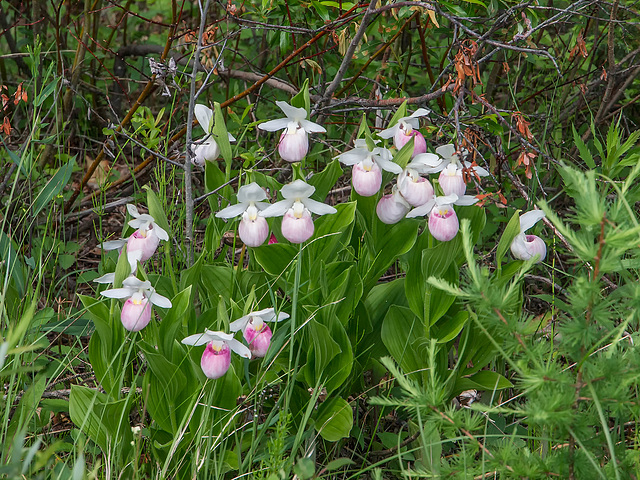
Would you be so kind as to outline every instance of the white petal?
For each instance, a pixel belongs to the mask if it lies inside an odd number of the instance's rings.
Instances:
[[[143,289],[141,290],[148,290],[152,288],[150,281],[143,281],[134,276],[128,276],[123,282],[123,286],[135,290]]]
[[[541,210],[532,210],[525,213],[520,216],[520,232],[523,233],[534,225],[540,220],[545,217],[545,213]]]
[[[320,215],[333,214],[338,211],[333,207],[324,203],[316,201],[312,199],[307,198],[300,200],[310,212]]]
[[[251,314],[248,314],[230,323],[229,328],[231,332],[235,332],[244,330],[249,321]]]
[[[132,274],[136,272],[138,263],[142,261],[142,258],[143,250],[135,250],[131,252],[127,251],[127,258],[130,265],[131,272]]]
[[[126,245],[127,241],[126,239],[118,239],[120,240],[115,240],[104,242],[101,245],[102,249],[106,251],[114,250],[119,249]]]
[[[471,162],[465,161],[464,163],[463,161],[465,168],[466,168],[472,171],[476,174],[481,177],[489,176],[489,172],[483,168],[479,166],[476,165],[472,166]]]
[[[445,205],[451,205],[455,203],[458,199],[459,197],[455,194],[451,194],[449,195],[436,197],[435,201],[437,206],[438,205],[440,206]]]
[[[298,179],[293,182],[283,186],[281,190],[281,193],[284,198],[289,199],[307,198],[311,196],[315,191],[315,187],[311,186],[302,180]]]
[[[299,120],[299,122],[302,127],[306,132],[315,133],[326,133],[326,129],[320,125],[310,121],[302,119],[303,120]]]
[[[128,298],[134,294],[138,290],[125,287],[123,288],[119,288],[106,290],[100,293],[105,297],[119,299]]]
[[[399,124],[397,124],[392,127],[388,128],[377,133],[377,135],[381,138],[386,139],[394,137],[397,132],[399,128]]]
[[[406,218],[413,218],[428,215],[431,211],[435,205],[435,199],[431,199],[423,205],[413,209],[406,216]]]
[[[417,170],[424,167],[437,167],[444,163],[443,159],[437,155],[432,153],[422,153],[415,156],[412,160],[407,166],[409,168],[413,168]]]
[[[445,144],[447,145],[440,146],[436,148],[436,153],[441,156],[445,159],[449,160],[453,158],[455,154],[455,146],[452,144]]]
[[[277,318],[269,321],[271,321],[280,322],[289,318],[290,316],[290,315],[284,312],[280,312]]]
[[[286,199],[271,205],[265,209],[261,211],[261,215],[266,218],[271,217],[283,216],[292,206],[295,200],[292,199]]]
[[[231,350],[237,354],[244,358],[251,359],[251,352],[248,347],[247,347],[235,339],[231,339],[226,342]]]
[[[227,219],[236,217],[243,214],[249,205],[246,203],[239,203],[234,205],[229,206],[216,213],[215,217],[219,218],[223,218]]]
[[[229,142],[236,142],[236,138],[232,135],[230,134],[232,133],[228,133],[228,136]]]
[[[206,333],[198,333],[200,334],[195,334],[185,338],[180,342],[186,345],[199,346],[204,345],[214,340]]]
[[[102,284],[109,284],[114,282],[115,278],[115,273],[108,273],[104,275],[95,279],[94,278],[94,282]]]
[[[397,174],[400,174],[403,170],[399,165],[387,159],[382,156],[378,156],[375,160],[381,169],[390,172]]]
[[[257,316],[261,317],[263,321],[272,321],[268,318],[275,317],[275,312],[274,308],[270,307],[272,308],[268,308],[257,311],[253,311],[248,313],[247,316]]]
[[[227,342],[232,339],[233,339],[233,334],[229,334],[221,331],[213,331],[206,329],[205,328],[205,333],[214,341],[222,341]]]
[[[273,132],[281,130],[287,128],[289,123],[289,119],[283,118],[285,119],[280,119],[272,120],[259,124],[258,128],[262,130]]]
[[[464,196],[458,198],[454,203],[456,204],[454,205],[465,206],[469,206],[474,204],[480,200],[476,197],[471,195],[462,195]]]
[[[238,191],[237,196],[238,202],[255,202],[267,200],[267,196],[264,190],[256,183],[252,181],[252,183],[242,186]]]
[[[286,102],[282,101],[276,101],[276,105],[282,110],[289,119],[297,121],[303,120],[307,118],[307,113],[305,109],[292,106]]]
[[[420,108],[414,112],[410,117],[411,118],[415,118],[425,116],[432,112],[431,111],[431,110],[423,108]]]
[[[153,222],[153,228],[152,232],[154,232],[157,237],[161,240],[168,241],[169,239],[168,233],[161,227],[157,224],[158,223]]]
[[[212,124],[213,112],[210,108],[204,105],[200,104],[196,104],[194,108],[194,113],[198,122],[202,127],[206,133],[210,133],[210,128]]]
[[[156,221],[151,215],[147,214],[141,214],[136,218],[132,219],[127,224],[133,228],[137,229],[141,228],[146,230],[150,227],[148,226],[152,224]]]
[[[132,204],[127,204],[126,207],[130,215],[131,216],[135,218],[139,217],[140,215],[138,211],[136,206]]]
[[[333,158],[340,160],[339,161],[346,165],[351,166],[361,162],[366,158],[371,155],[371,152],[359,148],[355,148],[347,152],[341,154]]]
[[[149,301],[153,304],[159,307],[164,308],[171,308],[172,306],[172,302],[167,298],[154,292],[148,296]]]

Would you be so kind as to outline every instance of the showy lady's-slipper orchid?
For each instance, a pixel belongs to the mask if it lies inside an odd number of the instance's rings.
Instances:
[[[307,115],[307,111],[303,108],[294,107],[283,101],[276,101],[277,106],[284,112],[286,118],[271,120],[257,126],[259,129],[271,132],[275,132],[284,129],[286,129],[281,135],[278,147],[279,153],[282,159],[289,162],[297,162],[302,160],[308,152],[308,133],[326,133],[326,129],[323,127],[306,119]]]
[[[251,352],[247,347],[237,340],[233,338],[233,334],[229,334],[218,331],[204,330],[206,332],[189,336],[183,339],[182,343],[186,345],[199,346],[207,344],[201,359],[201,367],[206,377],[212,379],[216,379],[221,377],[229,370],[231,359],[231,351],[232,351],[244,358],[251,359]]]
[[[135,272],[137,265],[137,261],[143,262],[152,257],[156,250],[160,240],[169,241],[168,233],[156,223],[154,218],[148,214],[140,214],[135,205],[127,204],[126,206],[129,213],[133,218],[127,224],[136,230],[129,238],[103,242],[102,245],[103,250],[110,250],[121,249],[126,243],[128,260],[131,265],[131,271]]]
[[[392,156],[390,151],[383,147],[375,147],[370,151],[364,139],[357,139],[354,144],[354,148],[335,157],[342,163],[349,166],[353,166],[352,171],[352,183],[355,190],[360,196],[371,196],[375,194],[379,191],[382,181],[382,170],[388,171],[397,174],[402,173],[402,168],[391,160]]]
[[[229,329],[233,332],[242,331],[253,357],[261,358],[265,356],[271,341],[272,336],[272,332],[270,328],[265,322],[280,322],[290,317],[287,313],[279,313],[277,316],[273,308],[269,308],[263,310],[252,312],[236,320],[230,324]]]
[[[149,322],[151,318],[151,304],[155,305],[162,308],[172,308],[171,300],[161,295],[157,294],[149,281],[142,281],[132,275],[123,281],[123,287],[103,291],[101,293],[104,297],[119,299],[126,299],[121,312],[121,320],[123,325],[126,330],[134,332],[142,330]]]
[[[211,134],[211,130],[213,123],[213,111],[207,106],[200,104],[196,104],[194,108],[194,113],[198,122],[207,134],[200,143],[193,143],[191,149],[193,154],[192,161],[196,166],[204,167],[206,161],[214,162],[219,157],[220,153],[219,146]],[[231,143],[237,140],[228,132],[228,138]]]
[[[420,108],[410,116],[400,118],[394,126],[386,129],[378,133],[379,137],[384,139],[393,138],[395,147],[399,150],[413,137],[414,139],[414,146],[413,157],[419,154],[426,152],[426,142],[423,135],[417,130],[419,127],[419,117],[425,116],[429,114],[431,110]]]
[[[281,228],[283,236],[292,243],[301,243],[309,239],[313,235],[314,229],[313,221],[311,217],[311,213],[315,213],[319,215],[332,214],[338,212],[335,208],[309,198],[315,191],[315,187],[308,184],[302,180],[298,179],[293,182],[282,187],[281,192],[284,199],[270,206],[261,212],[264,217],[270,217],[283,216]]]
[[[269,203],[263,201],[267,199],[266,194],[262,188],[254,182],[239,188],[237,196],[238,203],[234,205],[226,207],[214,216],[227,219],[242,216],[238,231],[240,238],[248,247],[256,247],[262,245],[267,238],[269,233],[269,227],[265,218],[261,215],[261,211],[269,207]]]
[[[540,220],[545,217],[545,213],[540,210],[533,210],[520,215],[520,232],[515,238],[510,246],[512,254],[516,259],[523,260],[528,260],[537,256],[538,257],[535,263],[540,263],[545,259],[546,253],[546,245],[542,239],[535,235],[526,235],[525,232],[532,227]]]
[[[459,222],[456,214],[453,205],[467,206],[472,205],[479,200],[475,197],[466,195],[459,197],[454,194],[436,197],[425,204],[412,210],[406,217],[411,218],[427,215],[429,216],[428,226],[430,232],[434,238],[440,241],[450,241],[455,237],[459,229]]]
[[[379,219],[386,224],[393,224],[397,223],[404,218],[410,210],[411,206],[405,199],[398,190],[397,185],[394,185],[391,194],[384,195],[379,201],[376,207],[376,212]]]
[[[428,153],[424,153],[415,157],[406,167],[399,176],[397,182],[399,191],[407,202],[415,207],[420,206],[433,198],[434,194],[434,190],[429,180],[421,176],[420,173],[429,166],[428,162],[433,160],[436,155]]]

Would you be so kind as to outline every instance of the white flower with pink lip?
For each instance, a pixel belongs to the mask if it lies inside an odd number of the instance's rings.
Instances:
[[[253,357],[261,358],[265,356],[271,341],[272,336],[272,332],[270,328],[265,322],[279,322],[289,318],[288,314],[282,312],[276,315],[273,307],[259,311],[251,312],[231,323],[229,329],[233,332],[242,331]]]
[[[229,334],[219,331],[205,330],[205,333],[195,334],[182,339],[182,343],[186,345],[196,346],[207,345],[201,359],[201,367],[206,377],[212,379],[217,379],[221,377],[228,371],[231,361],[231,351],[232,351],[244,358],[251,359],[251,352],[247,347],[237,340],[233,338],[233,334]]]
[[[394,146],[399,150],[412,138],[414,138],[414,150],[412,156],[414,157],[419,154],[426,152],[426,142],[423,135],[417,130],[419,127],[419,117],[425,116],[429,114],[431,110],[420,108],[410,116],[400,118],[394,126],[381,131],[377,134],[381,138],[386,139],[394,137]]]
[[[123,281],[123,287],[106,290],[100,293],[105,297],[117,299],[126,299],[121,311],[121,320],[123,325],[126,330],[134,332],[140,331],[147,326],[151,318],[151,304],[155,305],[162,308],[171,308],[172,304],[169,299],[161,295],[157,294],[149,281],[142,281],[132,275]]]
[[[510,247],[513,256],[517,259],[526,261],[537,256],[536,264],[542,262],[546,256],[546,245],[542,239],[535,235],[526,235],[526,231],[535,225],[539,220],[545,217],[545,213],[540,210],[533,210],[520,215],[520,233],[514,239]]]
[[[269,227],[265,218],[261,215],[261,211],[266,209],[270,204],[263,201],[268,199],[264,190],[256,183],[253,183],[240,187],[237,194],[238,203],[227,207],[223,209],[214,216],[226,219],[237,217],[241,215],[242,217],[238,230],[240,238],[248,247],[256,247],[262,245],[269,235]]]
[[[200,104],[196,104],[194,108],[194,113],[198,122],[207,134],[200,142],[192,144],[191,149],[193,154],[192,163],[203,168],[206,161],[213,162],[220,156],[220,150],[218,144],[212,136],[211,131],[213,124],[213,111],[207,106]],[[228,138],[231,143],[237,140],[228,132]]]
[[[128,225],[137,229],[129,238],[103,242],[101,246],[105,250],[110,250],[121,249],[127,244],[127,254],[132,274],[136,271],[138,261],[143,262],[152,257],[156,250],[160,240],[168,241],[169,238],[168,233],[157,224],[152,216],[148,214],[140,214],[135,205],[127,204],[126,206],[129,214],[134,218],[128,222]]]
[[[382,181],[382,170],[388,171],[397,174],[402,173],[402,168],[391,160],[392,156],[390,151],[383,147],[375,147],[370,151],[365,139],[357,139],[354,144],[354,148],[335,157],[342,163],[349,166],[353,166],[352,171],[352,183],[355,191],[362,196],[371,196],[376,194],[380,189]]]
[[[315,192],[315,188],[302,180],[298,179],[293,182],[282,187],[281,194],[285,199],[270,206],[261,212],[264,217],[270,217],[283,216],[281,227],[282,234],[288,240],[293,243],[301,243],[312,237],[314,230],[314,225],[311,216],[311,212],[319,215],[332,214],[338,212],[335,208],[320,202],[308,198]]]
[[[276,101],[276,105],[284,112],[287,118],[272,120],[259,124],[258,128],[265,131],[274,132],[285,129],[280,138],[278,148],[281,158],[289,162],[297,162],[302,160],[308,152],[308,133],[326,133],[326,129],[319,125],[306,119],[307,115],[307,111],[303,108],[294,107],[283,101]]]
[[[397,182],[399,191],[407,202],[411,205],[415,207],[421,206],[434,197],[434,189],[428,179],[421,176],[424,170],[430,166],[427,162],[431,162],[438,158],[435,154],[425,153],[415,157],[405,168],[399,176]]]
[[[455,237],[459,229],[459,222],[456,214],[453,205],[467,206],[475,204],[478,200],[476,197],[467,195],[460,197],[454,194],[436,197],[423,205],[414,209],[407,214],[407,218],[412,218],[427,215],[429,216],[428,224],[429,230],[433,237],[440,241],[450,241]]]
[[[406,217],[407,213],[411,210],[411,206],[398,190],[397,184],[392,187],[392,193],[382,196],[376,207],[376,212],[379,219],[386,224],[394,224]]]

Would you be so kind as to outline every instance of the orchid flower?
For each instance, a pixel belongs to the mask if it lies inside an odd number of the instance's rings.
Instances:
[[[135,273],[138,261],[142,262],[147,260],[152,257],[156,250],[160,240],[169,241],[168,233],[156,223],[154,218],[148,214],[140,214],[135,205],[127,204],[126,206],[129,214],[134,218],[128,222],[128,225],[137,229],[129,238],[103,242],[101,246],[105,250],[110,250],[121,249],[127,244],[127,255],[131,268],[131,272]]]
[[[191,149],[193,154],[192,163],[200,167],[204,167],[206,161],[214,162],[219,157],[220,151],[218,144],[213,138],[211,134],[211,129],[213,125],[213,111],[207,106],[200,104],[196,104],[194,108],[194,113],[198,122],[207,134],[204,138],[201,143],[197,143],[192,144]],[[231,143],[237,140],[228,132],[228,138]]]
[[[285,129],[281,135],[278,148],[281,158],[289,162],[297,162],[302,160],[308,152],[308,133],[326,133],[326,129],[323,127],[306,119],[307,115],[307,111],[303,108],[294,107],[283,101],[276,101],[277,106],[284,112],[286,118],[277,119],[268,121],[259,125],[258,128],[265,131],[274,132]]]
[[[411,206],[399,191],[397,185],[392,186],[392,193],[383,196],[379,201],[376,207],[376,212],[379,219],[386,224],[393,224],[397,223],[405,217],[410,210]]]
[[[279,322],[289,318],[288,314],[282,312],[276,315],[273,307],[259,311],[251,312],[244,316],[232,322],[228,328],[233,332],[242,331],[253,357],[263,358],[266,354],[272,337],[272,332],[269,326],[264,322]]]
[[[533,210],[520,215],[520,232],[513,241],[510,247],[512,254],[516,259],[523,260],[528,260],[535,257],[538,257],[535,263],[540,263],[545,259],[546,253],[546,245],[542,239],[535,235],[526,235],[525,232],[532,227],[540,220],[545,217],[545,213],[540,210]]]
[[[429,216],[428,224],[429,230],[433,237],[440,241],[450,241],[455,237],[459,229],[459,222],[456,214],[453,205],[467,206],[472,205],[478,201],[477,197],[466,195],[459,197],[455,194],[436,197],[423,205],[414,209],[407,214],[407,218],[412,218],[427,215]]]
[[[221,377],[226,373],[230,366],[231,360],[231,351],[232,351],[244,358],[251,359],[251,351],[239,341],[233,338],[233,334],[229,334],[218,331],[204,330],[206,332],[189,336],[182,340],[182,344],[196,346],[207,345],[201,358],[201,367],[206,377],[212,379],[216,379]]]
[[[410,116],[400,118],[394,126],[381,131],[377,134],[380,138],[387,139],[393,137],[394,141],[394,145],[399,151],[413,136],[414,140],[414,149],[412,157],[426,152],[426,142],[423,135],[417,130],[419,127],[419,117],[425,116],[429,114],[431,110],[420,108]]]
[[[336,158],[345,165],[352,166],[352,183],[355,190],[359,195],[366,196],[371,196],[375,194],[379,191],[382,181],[382,170],[388,171],[397,174],[402,173],[402,168],[391,160],[391,152],[387,149],[383,147],[375,147],[370,151],[364,139],[357,139],[352,150],[348,151],[337,156]]]
[[[283,236],[292,243],[301,243],[309,239],[313,235],[314,229],[313,221],[311,217],[311,213],[315,213],[319,215],[332,214],[338,212],[335,208],[320,202],[308,198],[315,192],[315,188],[302,180],[298,179],[293,182],[282,187],[281,192],[284,199],[270,206],[261,212],[264,217],[270,217],[283,216],[281,228]]]
[[[437,158],[436,154],[424,153],[415,157],[405,168],[399,176],[397,182],[399,191],[407,202],[411,205],[415,207],[421,206],[434,197],[434,190],[429,180],[419,175],[423,170],[428,167],[427,161],[433,160],[433,157]]]
[[[240,238],[248,247],[256,247],[263,244],[269,234],[269,227],[266,220],[259,212],[269,207],[269,203],[263,201],[267,199],[266,192],[256,183],[254,182],[239,188],[237,196],[238,203],[227,207],[220,211],[215,215],[218,218],[223,218],[227,219],[236,217],[241,215],[242,219],[238,228]]]
[[[106,290],[100,293],[105,297],[119,299],[127,299],[122,307],[121,316],[121,320],[123,325],[126,330],[134,332],[142,330],[149,322],[151,318],[151,303],[162,308],[171,308],[172,304],[169,299],[161,295],[157,294],[149,281],[142,281],[132,275],[123,281],[123,287]]]

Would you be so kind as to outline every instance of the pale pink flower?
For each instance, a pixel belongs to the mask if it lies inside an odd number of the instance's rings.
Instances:
[[[279,322],[289,318],[289,314],[281,312],[277,316],[273,308],[269,308],[263,310],[252,312],[236,320],[230,324],[229,329],[233,332],[242,331],[244,338],[249,346],[253,357],[263,358],[266,354],[272,337],[272,332],[269,326],[264,322]]]
[[[261,211],[269,207],[268,203],[263,201],[267,199],[266,192],[254,182],[239,188],[237,196],[238,203],[227,207],[216,214],[216,217],[227,219],[242,216],[238,231],[241,240],[249,247],[256,247],[262,245],[269,235],[269,227],[265,218],[261,215]]]
[[[249,349],[240,342],[233,338],[233,334],[229,334],[218,331],[204,330],[206,332],[189,336],[183,339],[182,343],[186,345],[199,346],[207,344],[201,359],[201,367],[204,373],[207,378],[214,379],[220,378],[226,373],[230,366],[232,351],[244,358],[251,359],[251,353]]]
[[[213,127],[213,111],[207,106],[200,104],[196,104],[194,108],[194,113],[199,123],[207,135],[200,141],[191,145],[191,150],[193,154],[192,161],[196,166],[204,167],[206,161],[213,162],[219,157],[220,153],[219,146],[211,134]],[[231,143],[237,140],[228,132],[228,138]]]
[[[414,149],[412,157],[426,152],[426,142],[423,135],[417,130],[419,127],[419,117],[425,116],[429,114],[431,110],[420,108],[410,116],[400,118],[395,125],[378,133],[379,137],[384,139],[393,138],[395,148],[399,150],[413,137],[414,139]]]
[[[412,210],[406,217],[411,218],[427,215],[429,216],[428,226],[430,232],[434,238],[440,241],[449,241],[453,239],[459,230],[459,221],[452,205],[471,206],[479,200],[475,197],[467,195],[460,197],[454,194],[450,195],[436,197],[423,205]]]
[[[384,195],[379,201],[376,207],[376,212],[379,219],[386,224],[393,224],[397,223],[404,218],[410,210],[411,206],[404,198],[398,190],[397,186],[394,184],[391,194]]]
[[[285,113],[286,118],[279,119],[268,121],[258,125],[259,129],[271,132],[286,129],[281,136],[278,147],[279,152],[282,159],[291,162],[297,162],[302,160],[308,152],[308,133],[325,133],[326,129],[319,125],[306,119],[307,115],[307,111],[303,108],[294,107],[283,101],[276,101],[276,105]]]
[[[532,227],[540,220],[545,217],[545,213],[540,210],[533,210],[520,215],[520,232],[513,241],[510,247],[512,254],[516,259],[523,260],[529,260],[537,256],[536,263],[540,263],[546,258],[546,245],[542,239],[535,235],[526,235],[525,232]]]

